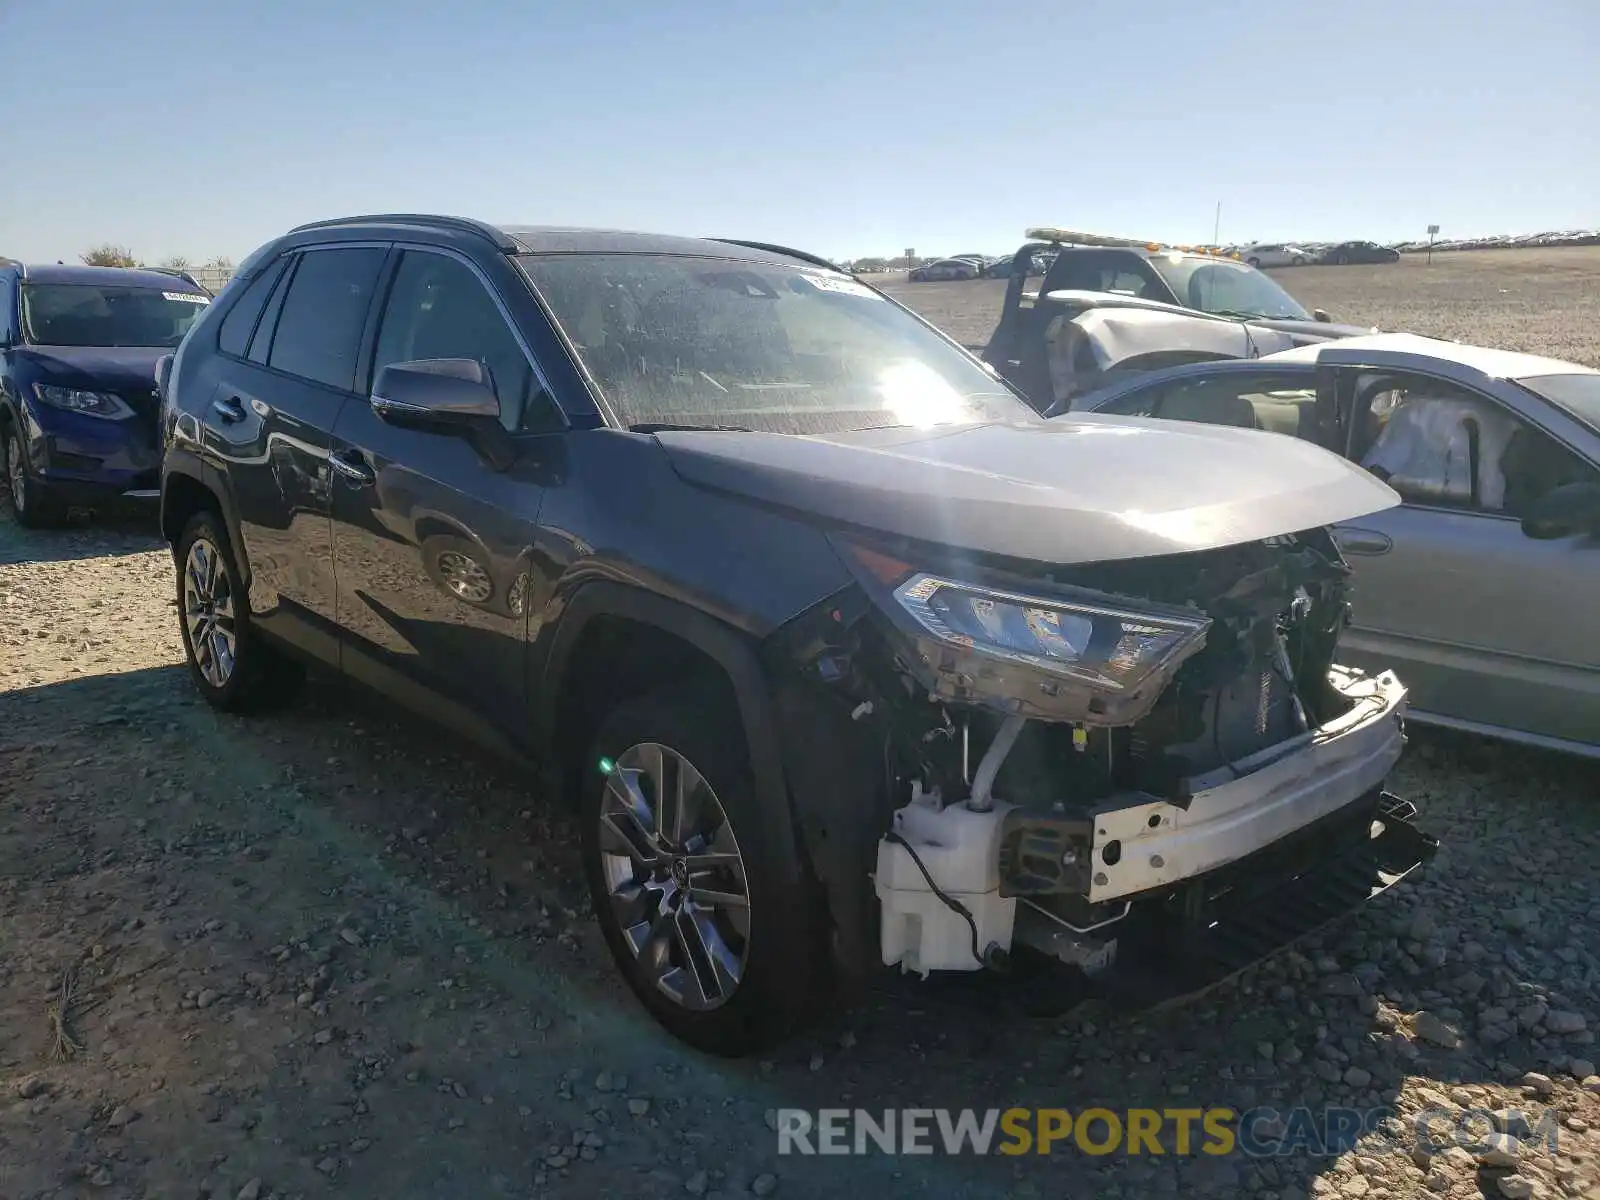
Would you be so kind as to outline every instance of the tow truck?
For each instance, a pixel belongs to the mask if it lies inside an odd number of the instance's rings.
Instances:
[[[1045,226],[1026,229],[1026,241],[1014,255],[1000,320],[982,356],[985,362],[1019,389],[1035,408],[1048,414],[1067,410],[1074,396],[1105,381],[1107,374],[1153,369],[1213,359],[1252,357],[1305,344],[1375,332],[1373,328],[1336,324],[1323,309],[1308,311],[1273,280],[1232,253],[1208,246],[1180,245]],[[1029,290],[1029,267],[1041,256],[1051,259],[1037,290]]]

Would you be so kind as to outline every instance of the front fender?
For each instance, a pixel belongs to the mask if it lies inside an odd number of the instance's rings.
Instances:
[[[758,656],[756,644],[749,636],[685,604],[633,586],[609,580],[598,580],[581,585],[567,600],[552,634],[541,668],[537,667],[532,710],[534,748],[542,764],[561,762],[561,748],[555,744],[556,719],[572,658],[589,623],[599,617],[618,617],[657,628],[680,639],[704,653],[726,674],[739,710],[762,819],[759,835],[773,848],[776,862],[800,863],[772,696]]]

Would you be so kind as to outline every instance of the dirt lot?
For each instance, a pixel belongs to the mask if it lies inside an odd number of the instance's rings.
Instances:
[[[1395,782],[1446,845],[1430,872],[1340,929],[1197,1004],[1142,1021],[1095,1009],[1052,1018],[1020,1016],[991,991],[929,989],[895,982],[762,1063],[708,1061],[660,1036],[614,978],[581,894],[573,828],[560,807],[505,768],[365,697],[322,682],[286,714],[254,720],[219,717],[197,701],[181,666],[169,560],[147,523],[131,521],[24,535],[0,514],[0,1197],[368,1197],[835,1196],[848,1189],[888,1196],[1146,1197],[1600,1196],[1600,936],[1600,768],[1441,736],[1416,736]],[[1432,1157],[1373,1140],[1337,1157],[1090,1156],[1059,1148],[1051,1158],[780,1158],[771,1124],[777,1107],[1251,1107],[1499,1108],[1554,1113],[1560,1144],[1506,1142],[1487,1168],[1459,1147]],[[1474,264],[1335,270],[1288,280],[1306,301],[1374,320],[1389,311],[1426,315],[1428,295],[1454,295],[1439,317],[1506,330],[1505,342],[1594,359],[1594,290],[1564,276],[1545,286],[1506,253],[1480,256],[1505,295],[1472,308],[1463,293]],[[929,311],[993,289],[955,284],[909,289]],[[1360,279],[1382,281],[1363,303]]]
[[[1421,255],[1405,255],[1397,265],[1290,268],[1268,272],[1307,308],[1322,307],[1338,320],[1543,354],[1600,367],[1600,247],[1458,252],[1435,255],[1430,266]],[[979,348],[986,343],[1000,312],[1005,282],[983,280],[964,283],[907,284],[903,275],[874,280],[968,345]]]

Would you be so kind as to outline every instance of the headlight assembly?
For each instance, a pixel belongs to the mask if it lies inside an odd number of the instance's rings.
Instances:
[[[42,403],[56,408],[101,418],[118,420],[133,417],[133,411],[121,398],[113,394],[46,384],[34,384],[33,388],[36,398]]]
[[[1052,594],[1031,594],[917,569],[901,561],[841,540],[838,544],[900,637],[899,659],[934,696],[1042,719],[1112,725],[1131,724],[1144,716],[1181,664],[1203,648],[1212,622],[1203,613],[1068,587],[1051,588]]]
[[[1140,611],[1088,603],[1069,603],[994,590],[923,573],[894,589],[894,598],[924,630],[952,648],[968,648],[1113,693],[1128,691],[1184,653],[1198,648],[1211,621],[1197,614],[1191,618],[1150,615]]]

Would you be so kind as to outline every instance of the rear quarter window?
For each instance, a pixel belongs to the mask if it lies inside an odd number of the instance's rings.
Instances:
[[[244,357],[257,322],[282,268],[282,261],[270,265],[244,288],[223,318],[218,334],[218,349],[223,353],[237,357]]]

